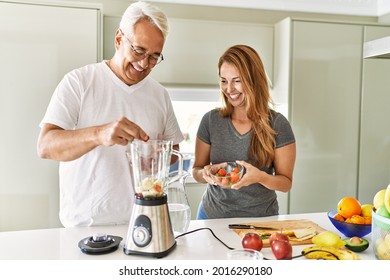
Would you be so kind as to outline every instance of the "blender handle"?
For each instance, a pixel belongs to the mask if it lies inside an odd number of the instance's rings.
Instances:
[[[168,184],[172,183],[178,180],[183,177],[183,155],[179,152],[175,150],[172,150],[172,154],[177,156],[178,158],[178,170],[177,175],[174,176],[170,178]]]

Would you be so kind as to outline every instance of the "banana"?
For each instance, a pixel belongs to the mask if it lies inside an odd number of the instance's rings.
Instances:
[[[307,258],[312,259],[338,260],[358,260],[360,259],[358,255],[356,253],[344,248],[338,248],[327,246],[309,246],[311,247],[304,248],[301,253]]]

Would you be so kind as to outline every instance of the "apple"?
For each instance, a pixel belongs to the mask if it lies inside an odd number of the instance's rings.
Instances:
[[[381,206],[384,205],[385,196],[386,190],[386,188],[382,189],[376,193],[373,199],[373,205],[375,209],[377,209]]]
[[[278,240],[283,240],[289,242],[289,240],[288,236],[280,232],[275,232],[270,235],[269,240],[270,245],[272,245],[273,241]]]
[[[386,189],[384,199],[384,204],[388,212],[390,213],[390,184],[389,184]]]
[[[292,258],[292,246],[290,242],[285,240],[274,240],[271,244],[271,248],[273,253],[277,260],[291,260]]]
[[[256,250],[260,252],[263,247],[263,242],[260,236],[256,233],[246,233],[242,239],[242,244],[243,248]]]
[[[376,210],[376,214],[386,218],[390,219],[390,214],[387,210],[386,206],[384,205],[381,206]]]

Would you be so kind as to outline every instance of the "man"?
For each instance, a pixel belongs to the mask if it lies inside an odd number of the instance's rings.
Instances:
[[[39,157],[60,161],[60,220],[65,227],[117,224],[129,223],[133,201],[134,189],[131,182],[128,163],[125,153],[127,143],[137,138],[146,141],[153,139],[173,140],[175,150],[179,148],[178,144],[182,141],[183,137],[174,114],[170,98],[166,90],[148,75],[157,64],[163,60],[162,52],[168,29],[166,16],[157,8],[145,2],[137,2],[130,5],[125,12],[115,35],[115,54],[110,60],[86,66],[72,71],[66,75],[56,88],[42,122],[37,147]]]

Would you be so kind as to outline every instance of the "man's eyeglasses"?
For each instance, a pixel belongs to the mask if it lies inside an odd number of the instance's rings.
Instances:
[[[141,60],[148,58],[148,60],[149,64],[153,65],[153,66],[158,64],[164,60],[163,54],[148,54],[145,49],[140,47],[134,46],[133,45],[129,39],[124,35],[123,31],[121,31],[122,34],[125,39],[126,37],[126,39],[130,45],[130,49],[132,50],[133,55]]]

